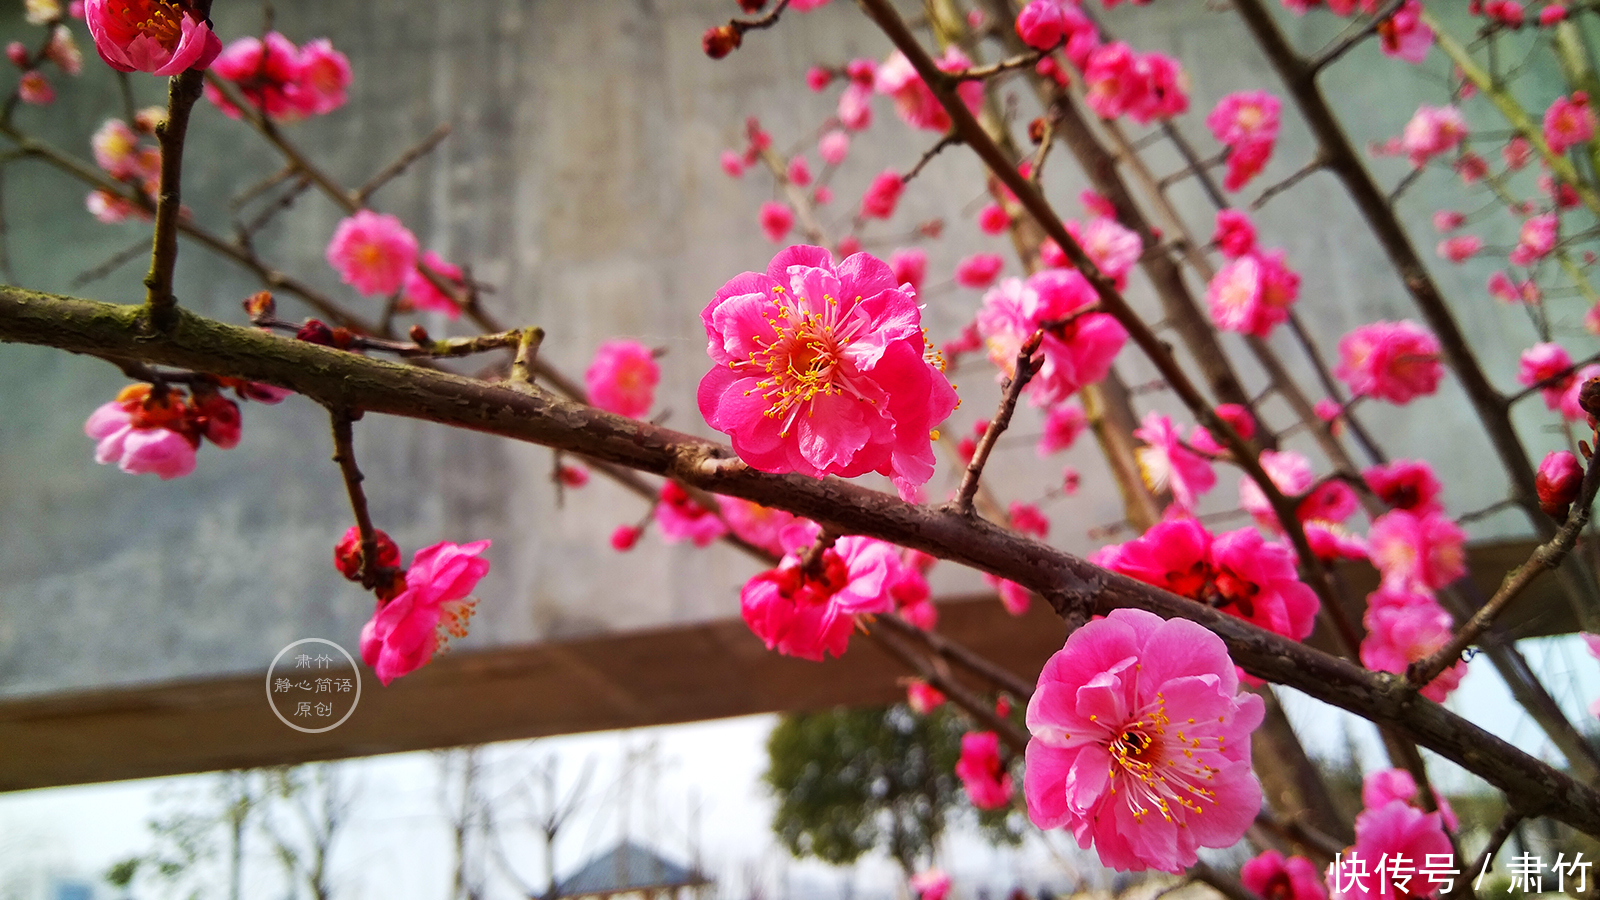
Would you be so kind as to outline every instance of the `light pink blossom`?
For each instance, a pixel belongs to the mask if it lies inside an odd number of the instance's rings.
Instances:
[[[731,177],[738,178],[742,176],[746,165],[741,154],[732,150],[723,150],[719,157],[719,163],[724,172]]]
[[[454,321],[461,315],[461,306],[454,298],[442,291],[416,266],[405,274],[402,290],[402,299],[411,305],[413,309],[441,312]],[[446,261],[430,249],[422,254],[422,263],[448,285],[465,287],[464,271],[459,267]]]
[[[824,248],[797,246],[780,251],[764,273],[745,272],[726,283],[701,313],[713,367],[700,383],[697,402],[709,425],[730,435],[734,448],[746,463],[764,471],[853,477],[873,470],[892,477],[903,496],[930,478],[934,467],[930,433],[956,407],[957,396],[939,368],[925,356],[927,345],[919,308],[882,260],[858,252],[835,266]]]
[[[1207,117],[1206,124],[1220,143],[1231,146],[1255,142],[1266,142],[1270,147],[1278,135],[1281,103],[1277,97],[1267,91],[1235,92],[1222,98]]]
[[[401,287],[407,274],[414,268],[418,251],[417,241],[411,232],[394,216],[361,210],[340,222],[327,248],[326,259],[345,282],[366,296],[392,294]]]
[[[1081,273],[1074,270],[1051,269],[1037,273],[1025,281],[1008,277],[986,293],[975,323],[991,358],[1003,378],[1014,375],[1016,358],[1023,344],[1037,330],[1045,328],[1040,351],[1044,364],[1025,388],[1036,405],[1047,406],[1063,402],[1085,385],[1105,377],[1111,363],[1126,341],[1127,333],[1113,318],[1103,313],[1082,313],[1083,308],[1097,301],[1097,294]]]
[[[18,98],[26,103],[34,105],[47,105],[53,102],[55,98],[55,92],[48,80],[42,72],[37,69],[23,73],[20,79],[17,90]]]
[[[1356,395],[1369,396],[1403,406],[1416,397],[1433,394],[1443,374],[1443,367],[1439,359],[1441,348],[1435,337],[1413,322],[1403,320],[1399,322],[1381,321],[1358,327],[1341,338],[1338,347],[1341,360],[1333,371]]]
[[[1383,575],[1383,585],[1429,591],[1440,589],[1465,573],[1464,532],[1451,520],[1439,512],[1416,513],[1396,508],[1374,520],[1368,536],[1371,560]]]
[[[249,106],[273,119],[287,120],[301,118],[307,105],[300,98],[304,66],[299,48],[276,31],[267,33],[264,40],[253,36],[244,37],[230,43],[215,60],[212,71],[219,77],[234,84],[244,96]],[[206,84],[205,97],[231,118],[239,118],[242,112],[214,86]]]
[[[156,474],[163,480],[186,476],[195,469],[198,440],[146,416],[142,397],[136,400],[125,391],[121,399],[99,406],[85,422],[85,434],[97,441],[95,460],[101,465],[116,463],[122,471],[131,474]]]
[[[1013,791],[1012,780],[999,756],[998,734],[992,731],[980,732],[968,732],[962,736],[961,754],[955,770],[969,799],[975,807],[986,810],[999,809],[1008,805]]]
[[[1528,387],[1544,382],[1540,390],[1548,409],[1559,409],[1563,395],[1576,379],[1575,373],[1571,372],[1573,363],[1566,350],[1558,344],[1551,342],[1534,344],[1520,355],[1517,382]]]
[[[842,126],[848,130],[857,131],[863,130],[870,126],[872,115],[871,99],[873,94],[871,85],[852,81],[841,94],[838,100],[836,114]]]
[[[1554,248],[1557,241],[1558,219],[1554,212],[1528,218],[1520,229],[1518,242],[1509,255],[1509,259],[1514,265],[1529,266],[1550,253]]]
[[[609,340],[601,343],[585,373],[585,382],[590,402],[598,408],[631,418],[639,418],[645,415],[653,404],[655,388],[660,379],[660,369],[650,348],[632,340]]]
[[[477,600],[468,596],[491,566],[481,555],[491,544],[484,540],[460,545],[444,542],[419,550],[405,574],[405,588],[391,600],[380,603],[360,634],[360,653],[384,685],[423,666],[453,638],[465,637]]]
[[[1032,594],[1027,588],[1014,582],[985,573],[983,577],[986,583],[995,589],[1003,608],[1012,616],[1022,616],[1027,612],[1031,604]]]
[[[818,145],[819,156],[830,166],[839,166],[847,156],[850,145],[850,138],[848,132],[838,129],[833,129],[824,134],[819,140]]]
[[[1093,219],[1086,225],[1080,228],[1076,222],[1067,222],[1068,231],[1100,270],[1115,281],[1120,290],[1125,284],[1127,274],[1137,262],[1143,251],[1142,243],[1137,233],[1121,225],[1110,217],[1101,216]]]
[[[1379,25],[1380,47],[1384,54],[1415,64],[1422,63],[1433,43],[1433,31],[1421,20],[1422,6],[1419,0],[1407,0],[1397,12]],[[1376,12],[1372,9],[1363,11]]]
[[[97,52],[108,65],[122,72],[142,71],[159,76],[176,75],[190,68],[206,69],[222,50],[222,44],[208,25],[197,18],[193,12],[173,0],[85,0],[84,15]]]
[[[788,512],[768,507],[738,498],[718,495],[717,499],[724,519],[734,534],[749,543],[779,556],[786,552],[781,540],[783,532],[800,520]]]
[[[1596,123],[1595,114],[1589,106],[1586,92],[1576,91],[1569,97],[1558,97],[1547,110],[1543,119],[1543,135],[1552,153],[1561,154],[1571,147],[1591,140],[1594,136]]]
[[[1338,856],[1328,871],[1327,881],[1330,893],[1335,900],[1406,900],[1433,897],[1439,893],[1444,880],[1471,876],[1464,872],[1456,875],[1439,874],[1441,869],[1458,868],[1451,843],[1442,828],[1440,813],[1425,813],[1399,800],[1393,800],[1382,806],[1365,810],[1357,816],[1355,826],[1356,842],[1349,852]],[[1389,876],[1387,861],[1410,859],[1413,870],[1405,884]]]
[[[873,88],[892,98],[902,119],[914,127],[944,133],[952,127],[948,114],[905,56],[896,49],[876,70]],[[971,61],[958,47],[951,45],[936,63],[939,69],[946,72],[957,72],[971,67]],[[964,81],[957,88],[957,94],[974,116],[982,105],[983,85],[976,81]]]
[[[1462,263],[1478,252],[1482,245],[1481,239],[1474,235],[1457,235],[1440,242],[1437,246],[1436,251],[1439,256],[1455,263]]]
[[[1401,139],[1401,146],[1414,167],[1420,167],[1434,157],[1458,147],[1467,134],[1466,126],[1460,111],[1453,106],[1435,107],[1422,105],[1405,127]]]
[[[1230,847],[1242,836],[1260,809],[1263,794],[1250,768],[1250,734],[1263,719],[1264,702],[1253,694],[1239,693],[1234,665],[1220,639],[1200,625],[1181,619],[1166,620],[1141,610],[1118,609],[1077,629],[1044,667],[1025,716],[1032,737],[1027,748],[1024,789],[1029,817],[1038,828],[1070,827],[1081,848],[1093,844],[1103,865],[1120,870],[1151,868],[1176,874],[1195,864],[1199,847]]]
[[[698,547],[704,547],[728,532],[728,526],[717,512],[706,508],[695,500],[676,482],[670,480],[663,483],[659,500],[654,509],[654,517],[663,539],[670,543],[688,540]]]
[[[1410,602],[1370,603],[1364,622],[1367,633],[1360,646],[1359,653],[1363,665],[1373,670],[1403,674],[1411,664],[1427,657],[1449,642],[1455,622],[1428,594],[1410,594]],[[1466,664],[1458,660],[1420,690],[1422,696],[1442,703],[1459,684],[1466,671]]]
[[[1133,435],[1147,444],[1134,450],[1145,483],[1155,492],[1171,491],[1175,508],[1187,512],[1193,511],[1199,497],[1216,485],[1216,475],[1211,463],[1183,445],[1181,438],[1170,418],[1155,411],[1147,413],[1140,427],[1134,430]]]
[[[1466,222],[1466,217],[1460,212],[1448,210],[1440,210],[1433,213],[1432,222],[1435,229],[1441,232],[1449,232],[1461,227]]]
[[[1414,805],[1419,791],[1413,776],[1406,770],[1399,767],[1372,771],[1363,778],[1361,795],[1363,808],[1368,809],[1380,808],[1397,799]],[[1446,798],[1438,796],[1436,791],[1434,798],[1443,824],[1452,831],[1458,828],[1459,823]]]

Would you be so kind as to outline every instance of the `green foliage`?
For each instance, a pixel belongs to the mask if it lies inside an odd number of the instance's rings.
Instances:
[[[850,864],[871,849],[881,848],[909,874],[931,857],[937,841],[952,814],[969,806],[954,768],[960,756],[960,738],[968,728],[966,721],[943,707],[924,717],[899,704],[888,708],[850,709],[783,715],[768,740],[769,768],[764,778],[779,800],[772,827],[780,840],[795,856],[813,856],[834,865]],[[979,821],[993,839],[1014,843],[1022,834],[1019,816],[1004,810],[982,814]]]

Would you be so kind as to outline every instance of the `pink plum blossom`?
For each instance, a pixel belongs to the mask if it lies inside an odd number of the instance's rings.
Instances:
[[[800,520],[790,513],[741,499],[718,495],[717,500],[724,520],[735,535],[749,543],[779,556],[785,552],[780,538],[785,530]]]
[[[1442,487],[1427,461],[1400,459],[1364,470],[1363,478],[1376,495],[1387,505],[1421,516],[1433,512],[1443,512],[1438,497]]]
[[[902,119],[914,127],[944,133],[952,127],[949,115],[904,55],[897,49],[877,69],[874,80],[875,90],[892,98]],[[947,72],[958,72],[971,67],[971,60],[953,44],[937,62],[938,69]],[[982,104],[983,85],[976,81],[964,81],[957,88],[957,94],[969,110],[975,114]]]
[[[930,433],[956,406],[957,396],[939,368],[925,356],[927,342],[914,296],[903,290],[887,264],[867,254],[854,254],[835,266],[827,249],[797,245],[779,252],[765,273],[745,272],[726,283],[701,313],[713,367],[700,383],[697,402],[708,424],[730,435],[734,448],[747,464],[764,471],[853,477],[873,470],[892,477],[904,497],[930,478],[934,467]]]
[[[1250,769],[1250,733],[1262,722],[1264,705],[1259,696],[1238,692],[1238,677],[1221,639],[1198,624],[1182,619],[1165,620],[1142,610],[1118,609],[1077,629],[1044,667],[1025,717],[1032,737],[1027,748],[1024,791],[1029,817],[1038,828],[1070,827],[1081,848],[1095,847],[1103,865],[1120,870],[1151,868],[1176,874],[1195,864],[1199,847],[1231,847],[1255,819],[1263,792]]]
[[[743,175],[746,165],[741,154],[732,150],[723,150],[719,158],[719,163],[724,172],[731,177],[738,178]]]
[[[1300,276],[1286,266],[1282,250],[1252,251],[1232,261],[1217,272],[1208,286],[1207,299],[1213,320],[1220,329],[1262,337],[1267,336],[1275,326],[1287,320],[1290,307],[1298,297]]]
[[[999,254],[989,253],[975,253],[959,261],[955,273],[955,281],[963,287],[982,289],[992,284],[1005,262]]]
[[[401,287],[408,273],[414,268],[418,251],[417,240],[395,216],[360,210],[340,222],[327,248],[326,259],[345,282],[366,296],[392,294]]]
[[[1415,64],[1423,62],[1433,42],[1433,31],[1420,19],[1423,9],[1419,0],[1407,0],[1397,12],[1379,25],[1380,46],[1383,54]]]
[[[1434,336],[1413,322],[1403,320],[1399,322],[1381,321],[1358,327],[1341,338],[1338,346],[1340,358],[1334,372],[1356,395],[1369,396],[1399,405],[1406,404],[1416,397],[1434,393],[1443,374],[1443,367],[1439,359],[1441,348]]]
[[[992,203],[987,205],[981,209],[978,215],[978,223],[980,228],[985,234],[997,235],[1009,228],[1012,220],[1001,205]]]
[[[1074,270],[1051,269],[1037,273],[1026,280],[1007,278],[986,293],[975,323],[991,358],[1003,378],[1014,375],[1016,357],[1022,346],[1036,330],[1045,329],[1040,349],[1044,364],[1025,388],[1036,405],[1047,406],[1063,402],[1085,385],[1105,377],[1111,363],[1127,339],[1126,331],[1105,313],[1081,313],[1085,307],[1097,301],[1097,294],[1081,273]]]
[[[1464,120],[1459,110],[1452,106],[1435,107],[1425,105],[1420,107],[1402,132],[1401,146],[1414,167],[1420,167],[1434,157],[1456,148],[1466,136],[1467,132]]]
[[[1046,413],[1043,432],[1037,444],[1037,453],[1042,458],[1048,455],[1068,449],[1087,426],[1087,417],[1081,407],[1074,403],[1058,403],[1050,407]]]
[[[1068,231],[1100,270],[1115,281],[1119,290],[1125,285],[1127,274],[1138,260],[1143,250],[1142,243],[1137,233],[1122,226],[1111,217],[1101,216],[1093,219],[1086,225],[1080,228],[1076,222],[1067,222]]]
[[[126,389],[118,399],[98,407],[85,422],[85,434],[97,441],[95,460],[101,465],[116,463],[122,471],[131,474],[157,474],[163,481],[191,474],[195,468],[198,439],[167,426],[182,413],[174,409],[171,415],[147,416],[147,411],[164,412],[159,408],[151,409],[160,402],[149,398],[148,385],[141,391]],[[169,399],[168,408],[180,405]]]
[[[1267,850],[1248,861],[1240,869],[1240,880],[1245,887],[1263,900],[1328,900],[1326,889],[1322,882],[1322,874],[1314,864],[1304,857],[1293,856],[1286,859],[1277,850]]]
[[[943,703],[947,700],[943,693],[921,679],[910,679],[907,684],[907,703],[916,712],[921,715],[926,715]]]
[[[1392,768],[1372,771],[1363,778],[1361,794],[1363,808],[1368,809],[1380,808],[1395,800],[1411,803],[1415,803],[1419,790],[1413,777],[1406,769]],[[1459,823],[1447,800],[1435,794],[1435,801],[1443,824],[1452,831],[1457,829]]]
[[[1454,620],[1429,595],[1412,593],[1406,602],[1371,602],[1364,620],[1367,633],[1360,646],[1359,654],[1363,665],[1373,670],[1403,674],[1411,664],[1427,657],[1448,643],[1452,635]],[[1459,684],[1466,671],[1466,663],[1458,660],[1420,690],[1422,696],[1441,703]]]
[[[1247,214],[1241,210],[1225,209],[1219,211],[1216,216],[1215,230],[1212,240],[1226,258],[1237,259],[1249,253],[1255,247],[1256,231]]]
[[[1434,213],[1432,220],[1433,227],[1440,232],[1450,232],[1463,226],[1467,218],[1460,212],[1448,210],[1439,210]]]
[[[454,298],[442,291],[422,272],[420,267],[413,267],[405,276],[402,289],[402,299],[416,309],[443,313],[452,320],[459,318],[462,308]],[[422,254],[422,264],[427,267],[447,285],[465,287],[465,277],[462,268],[446,261],[430,249]]]
[[[55,91],[45,76],[40,70],[33,70],[24,73],[20,78],[17,93],[18,98],[26,103],[34,105],[47,105],[53,102],[55,98]]]
[[[319,38],[308,42],[300,48],[302,68],[297,95],[298,110],[303,116],[324,115],[337,109],[346,103],[348,87],[352,79],[350,64],[345,54],[334,49],[329,39]]]
[[[1517,380],[1520,384],[1530,387],[1543,383],[1540,390],[1548,409],[1559,409],[1563,394],[1577,378],[1572,371],[1572,361],[1566,350],[1554,342],[1538,343],[1524,351],[1520,356]]]
[[[895,250],[888,260],[894,279],[902,285],[908,285],[913,293],[919,290],[926,275],[927,257],[925,250],[913,247]]]
[[[190,68],[206,69],[222,50],[222,44],[208,25],[186,6],[172,0],[85,0],[84,16],[98,54],[112,68],[125,72],[141,71],[160,76],[176,75]]]
[[[585,382],[590,402],[601,409],[631,418],[640,418],[648,412],[653,403],[655,389],[660,377],[660,370],[650,348],[632,340],[607,340],[599,346],[585,374]]]
[[[995,589],[1003,608],[1012,616],[1021,616],[1025,614],[1031,605],[1032,593],[1025,587],[1014,582],[985,573],[983,577],[985,582]]]
[[[1031,0],[1019,13],[1015,22],[1016,32],[1023,42],[1036,49],[1047,50],[1056,47],[1067,34],[1067,26],[1062,3],[1057,0]]]
[[[791,230],[794,223],[794,214],[788,205],[775,201],[767,201],[762,204],[759,211],[760,226],[767,239],[775,243],[781,243]]]
[[[1558,220],[1554,212],[1532,217],[1525,221],[1519,233],[1519,241],[1508,256],[1513,265],[1528,266],[1549,254],[1554,248],[1557,241]]]
[[[1170,418],[1155,411],[1146,414],[1140,428],[1134,430],[1133,435],[1147,445],[1134,450],[1144,481],[1154,491],[1171,491],[1175,508],[1187,512],[1193,511],[1199,497],[1216,485],[1216,476],[1211,463],[1183,445],[1181,438]]]
[[[1596,120],[1593,110],[1589,107],[1587,94],[1581,90],[1568,97],[1558,97],[1547,110],[1543,119],[1543,135],[1552,153],[1561,154],[1574,145],[1590,141],[1594,136]]]
[[[969,799],[975,807],[986,810],[999,809],[1008,805],[1013,791],[1012,780],[1000,757],[998,734],[992,731],[980,732],[968,732],[962,736],[961,754],[955,770]]]
[[[1429,591],[1441,588],[1465,574],[1464,532],[1451,520],[1439,512],[1416,513],[1396,508],[1374,520],[1368,536],[1371,560],[1383,576],[1383,585]]]
[[[1576,456],[1569,451],[1552,451],[1542,460],[1536,475],[1536,492],[1543,511],[1561,521],[1565,521],[1571,502],[1577,498],[1583,477],[1583,469]]]
[[[115,179],[141,181],[159,178],[160,153],[157,148],[141,147],[139,135],[122,119],[108,119],[91,137],[91,148],[97,164]]]
[[[865,217],[886,219],[892,216],[904,188],[904,181],[898,172],[892,169],[886,169],[875,178],[863,196],[861,207],[861,215]]]
[[[659,502],[655,505],[654,515],[657,526],[661,529],[663,539],[670,543],[691,540],[696,547],[704,547],[728,532],[728,525],[718,513],[703,506],[691,497],[685,489],[676,482],[668,480],[662,484]]]
[[[300,96],[304,65],[299,48],[279,32],[268,32],[264,40],[251,35],[231,42],[214,61],[213,70],[218,77],[234,84],[244,96],[249,106],[273,119],[296,119],[303,115]],[[239,118],[242,112],[213,85],[206,84],[206,97],[230,118]]]
[[[1478,252],[1482,245],[1481,239],[1474,235],[1457,235],[1440,242],[1437,246],[1436,251],[1439,256],[1455,263],[1462,263]]]
[[[839,166],[847,156],[850,145],[850,138],[848,132],[838,129],[833,129],[824,134],[818,141],[818,154],[829,166]]]
[[[947,900],[950,891],[951,881],[950,876],[941,869],[934,868],[919,872],[911,877],[909,884],[916,900]]]
[[[484,540],[460,545],[442,542],[418,551],[405,574],[405,588],[388,602],[381,601],[360,634],[360,653],[384,685],[423,666],[453,638],[465,637],[477,600],[468,596],[491,566],[481,555],[491,544]]]
[[[789,181],[798,186],[803,187],[809,186],[813,179],[812,173],[808,160],[802,155],[797,155],[790,160],[786,172],[786,176]]]
[[[1083,67],[1087,93],[1084,101],[1100,118],[1113,119],[1125,114],[1141,125],[1184,112],[1188,104],[1188,80],[1176,60],[1158,53],[1138,54],[1120,41],[1098,46],[1089,54]]]
[[[899,564],[894,546],[860,536],[845,536],[820,553],[815,572],[802,568],[800,559],[816,529],[801,524],[785,530],[784,541],[789,550],[778,567],[758,574],[749,580],[741,591],[741,616],[770,651],[820,662],[826,651],[839,658],[845,651],[858,614],[889,612],[893,607],[887,583]]]
[[[848,130],[859,131],[869,127],[872,117],[871,99],[873,94],[871,85],[852,81],[841,94],[838,100],[836,114],[842,126]]]
[[[1440,813],[1425,813],[1400,800],[1392,800],[1380,807],[1367,809],[1357,816],[1355,826],[1356,842],[1349,852],[1338,857],[1328,871],[1327,881],[1331,896],[1337,900],[1421,900],[1438,894],[1444,881],[1473,876],[1463,873],[1454,875],[1439,873],[1446,869],[1459,869],[1451,842],[1443,830]],[[1408,859],[1413,869],[1408,882],[1401,884],[1389,876],[1384,860]]]

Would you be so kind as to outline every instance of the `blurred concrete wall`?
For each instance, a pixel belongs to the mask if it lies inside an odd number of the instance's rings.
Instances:
[[[741,145],[744,116],[757,113],[782,148],[809,153],[836,95],[807,92],[801,76],[808,64],[886,55],[888,45],[844,2],[749,35],[742,50],[716,64],[700,53],[700,32],[735,11],[727,0],[550,1],[275,0],[277,28],[298,42],[325,35],[351,57],[356,79],[345,110],[285,130],[340,182],[356,185],[442,121],[456,129],[446,143],[376,195],[374,207],[401,216],[424,244],[498,288],[485,302],[506,323],[543,325],[548,357],[578,377],[601,339],[626,335],[666,349],[659,405],[674,428],[705,433],[692,393],[706,366],[697,313],[718,286],[739,271],[763,268],[774,249],[755,228],[756,207],[773,192],[759,172],[734,182],[718,170],[718,152]],[[352,650],[372,602],[331,568],[331,547],[350,523],[322,409],[304,400],[245,410],[245,441],[231,452],[204,448],[196,474],[169,484],[96,466],[80,422],[125,382],[108,364],[34,348],[0,348],[0,695],[263,669],[279,649],[302,637],[327,637]],[[607,546],[611,529],[642,514],[642,503],[599,478],[558,506],[549,452],[426,425],[373,418],[359,424],[356,443],[376,521],[410,552],[438,540],[494,539],[470,644],[484,646],[737,615],[737,589],[754,565],[731,551],[665,547],[653,534],[627,555]],[[1260,214],[1265,243],[1284,246],[1304,277],[1301,304],[1325,353],[1356,322],[1410,314],[1392,275],[1331,179],[1319,175]],[[142,299],[142,259],[87,287],[72,288],[74,276],[142,238],[141,225],[100,226],[82,210],[83,188],[36,162],[5,166],[6,241],[17,283],[128,303]],[[909,191],[894,222],[867,228],[866,248],[887,254],[922,220],[945,218],[925,292],[934,340],[953,338],[978,298],[948,283],[955,259],[977,249],[1004,252],[1003,240],[980,235],[972,221],[982,191],[978,163],[958,149],[941,153]],[[1163,3],[1110,18],[1136,45],[1180,54],[1194,83],[1193,114],[1182,122],[1191,139],[1213,152],[1200,118],[1224,92],[1276,83],[1231,16],[1198,2]],[[1452,447],[1448,505],[1457,514],[1500,499],[1501,479],[1465,477],[1489,455],[1453,385],[1435,399],[1368,418],[1401,456]],[[201,223],[227,233],[229,197],[278,168],[279,160],[244,127],[201,103],[187,161],[186,199]],[[1335,69],[1329,81],[1366,141],[1396,135],[1420,101],[1442,102],[1440,57],[1414,73],[1383,62],[1368,44]],[[327,199],[310,193],[257,240],[264,257],[373,316],[379,308],[344,289],[321,256],[340,214]],[[1486,299],[1483,266],[1437,267],[1497,383],[1511,385],[1517,352],[1533,340],[1524,319]],[[905,171],[937,136],[907,129],[880,97],[873,129],[858,139],[823,218],[839,234],[870,177],[890,165]],[[85,77],[56,85],[61,99],[48,110],[23,109],[19,121],[85,158],[89,133],[121,106],[111,74],[90,55]],[[1089,530],[1118,520],[1118,506],[1090,445],[1071,452],[1086,485],[1077,498],[1046,500],[1060,545],[1086,551]],[[230,264],[186,243],[178,267],[182,303],[239,323],[238,302],[259,286]],[[1059,477],[1060,459],[1039,464],[1031,450],[1038,420],[1027,410],[997,459],[1005,499],[1038,499]],[[975,362],[957,377],[965,401],[952,426],[961,433],[993,410],[993,376]],[[1427,219],[1450,178],[1434,172],[1400,204],[1428,247]],[[1309,156],[1307,132],[1288,115],[1279,155],[1258,186],[1296,170]],[[255,3],[217,3],[217,26],[226,40],[261,30]],[[1058,152],[1049,184],[1063,211],[1076,216],[1078,181]],[[1210,235],[1210,212],[1197,191],[1181,186],[1176,195],[1199,235]],[[1288,22],[1306,49],[1334,35],[1326,16]],[[165,82],[135,75],[140,102],[161,102]],[[1540,452],[1557,442],[1534,416],[1526,424]],[[38,39],[8,10],[5,38]],[[1151,374],[1130,352],[1122,358],[1130,383]],[[1492,532],[1520,532],[1520,522],[1502,517],[1478,526]],[[935,500],[955,483],[949,466],[929,486]],[[1225,476],[1215,507],[1232,506],[1233,476]],[[462,331],[435,316],[422,319],[435,334]],[[945,573],[947,586],[976,586],[972,574]],[[1404,163],[1382,162],[1386,179],[1404,174]],[[1026,123],[1032,101],[1018,97],[1019,121]],[[1152,307],[1137,277],[1130,294]],[[1511,223],[1489,243],[1513,241]],[[285,316],[305,313],[284,297]],[[1140,401],[1173,406],[1157,393]]]

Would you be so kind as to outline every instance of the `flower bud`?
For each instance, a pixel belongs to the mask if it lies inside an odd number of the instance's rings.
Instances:
[[[1591,378],[1583,384],[1579,392],[1579,406],[1587,414],[1591,427],[1595,426],[1596,419],[1600,417],[1600,378]]]
[[[713,59],[722,59],[742,44],[742,36],[738,29],[730,25],[722,25],[710,28],[704,34],[702,40],[702,47],[707,56]]]
[[[612,548],[619,552],[625,552],[631,549],[635,545],[641,534],[640,529],[630,525],[620,525],[612,534],[610,540]]]
[[[253,321],[259,318],[276,316],[275,299],[269,291],[260,291],[247,298],[243,303],[243,307],[247,314]]]
[[[296,339],[326,346],[332,346],[334,342],[333,332],[326,324],[316,319],[308,319],[296,333]]]
[[[766,0],[738,0],[738,4],[742,11],[748,14],[753,14],[762,10],[766,4]]]
[[[359,581],[361,577],[362,554],[361,537],[358,527],[352,526],[336,545],[334,555],[335,566],[348,580]],[[392,539],[383,531],[375,530],[375,539],[377,547],[377,566],[382,567],[398,567],[400,560],[400,551]]]
[[[1541,509],[1558,520],[1566,520],[1570,503],[1577,498],[1583,478],[1583,470],[1574,455],[1567,451],[1557,451],[1548,454],[1539,466],[1536,478],[1536,490]]]

